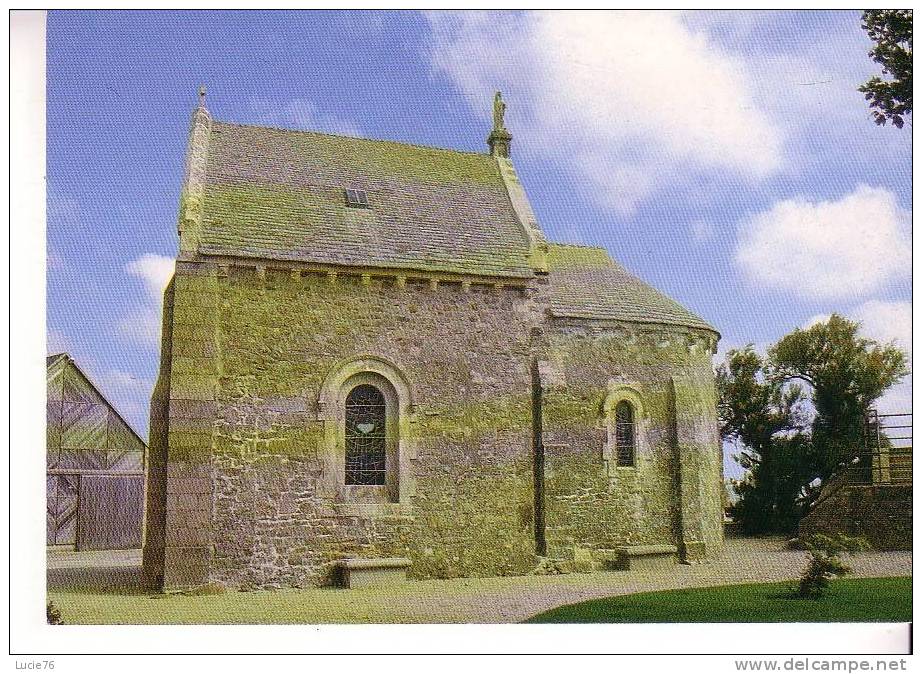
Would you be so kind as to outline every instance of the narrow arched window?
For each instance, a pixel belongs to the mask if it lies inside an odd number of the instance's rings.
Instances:
[[[615,411],[615,440],[618,466],[634,466],[635,460],[636,430],[635,426],[634,409],[629,402],[622,400],[617,405]]]
[[[386,408],[385,397],[379,389],[369,384],[361,384],[352,389],[346,398],[345,411],[345,485],[386,485],[386,453],[387,449],[386,426]]]

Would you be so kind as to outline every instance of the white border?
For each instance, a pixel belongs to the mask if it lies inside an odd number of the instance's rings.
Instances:
[[[44,13],[16,11],[10,14],[10,51],[14,66],[10,80],[11,176],[11,230],[17,256],[10,258],[10,275],[17,280],[8,315],[16,316],[9,375],[17,394],[11,405],[3,404],[11,435],[9,450],[15,482],[7,471],[10,501],[16,505],[6,552],[16,551],[10,562],[11,651],[22,653],[209,653],[283,652],[492,653],[640,652],[659,653],[745,653],[796,652],[855,653],[906,652],[908,632],[905,626],[874,624],[803,625],[723,625],[499,626],[454,625],[448,626],[203,626],[109,627],[77,626],[49,627],[42,612],[44,591],[44,522],[32,515],[44,510],[44,462],[41,438],[44,426],[45,216]],[[730,657],[711,657],[693,661],[676,657],[636,658],[617,663],[627,670],[737,671]],[[149,660],[97,657],[88,659],[57,657],[59,671],[124,672],[125,666],[158,668],[167,664]],[[207,662],[184,658],[187,667],[220,667],[225,671],[251,671],[254,659],[236,657]],[[515,664],[537,672],[561,669],[557,658],[531,658]],[[364,666],[389,671],[392,660],[363,660]],[[339,659],[312,660],[312,666],[341,667]],[[267,664],[282,667],[296,663],[281,658]],[[433,662],[419,658],[419,668],[431,671]],[[48,658],[16,657],[17,663]]]

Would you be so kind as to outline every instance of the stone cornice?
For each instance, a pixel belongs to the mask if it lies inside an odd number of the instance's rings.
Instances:
[[[245,257],[199,255],[181,252],[177,259],[176,268],[178,273],[202,274],[207,273],[227,274],[232,269],[251,269],[257,277],[265,278],[268,271],[286,273],[295,276],[307,274],[324,275],[331,282],[335,282],[340,278],[357,278],[367,285],[373,279],[392,279],[399,288],[409,283],[425,284],[434,289],[440,285],[456,285],[466,291],[475,286],[525,290],[532,286],[533,278],[480,275],[380,267],[328,264]]]

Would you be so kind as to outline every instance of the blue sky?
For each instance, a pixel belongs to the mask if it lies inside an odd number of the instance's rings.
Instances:
[[[485,152],[493,89],[504,91],[514,160],[542,226],[552,239],[606,246],[617,260],[721,329],[723,350],[751,342],[763,349],[789,331],[835,311],[863,321],[867,335],[910,347],[911,128],[876,127],[857,87],[877,71],[857,12],[550,13],[449,14],[332,12],[49,12],[47,31],[48,318],[49,351],[69,350],[143,436],[147,431],[147,403],[157,370],[160,299],[177,248],[176,219],[189,119],[200,83],[208,87],[207,107],[220,120],[326,131]],[[908,382],[890,393],[883,407],[910,410]]]

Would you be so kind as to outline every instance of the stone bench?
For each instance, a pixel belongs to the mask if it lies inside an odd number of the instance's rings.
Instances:
[[[375,559],[349,558],[336,561],[342,586],[348,588],[375,587],[385,587],[407,581],[407,570],[413,562],[409,559],[403,558],[379,558]]]
[[[678,548],[674,545],[640,545],[638,546],[624,546],[616,549],[617,557],[617,568],[624,570],[645,571],[659,571],[668,570],[678,562]]]

